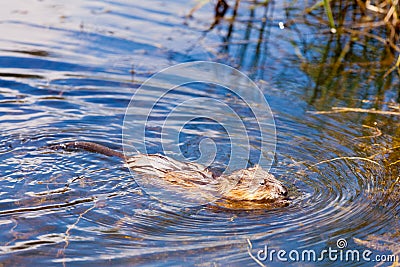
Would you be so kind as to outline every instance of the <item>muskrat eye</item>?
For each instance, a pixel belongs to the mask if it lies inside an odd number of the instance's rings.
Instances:
[[[265,182],[260,182],[260,185],[265,185]]]

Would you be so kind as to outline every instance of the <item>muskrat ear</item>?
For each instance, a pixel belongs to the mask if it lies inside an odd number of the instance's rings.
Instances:
[[[258,164],[256,164],[251,168],[256,169],[262,169],[262,167]]]

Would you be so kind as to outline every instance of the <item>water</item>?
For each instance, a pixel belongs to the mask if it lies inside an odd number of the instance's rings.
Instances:
[[[329,110],[333,107],[353,107],[398,112],[398,78],[394,74],[382,79],[387,68],[374,45],[357,42],[340,67],[336,67],[338,44],[314,18],[306,22],[298,18],[301,7],[286,8],[277,3],[252,9],[243,1],[235,20],[222,21],[213,28],[213,6],[207,3],[190,18],[185,17],[196,2],[178,1],[159,1],[126,3],[122,1],[72,1],[68,3],[39,1],[26,3],[17,2],[1,9],[0,32],[0,112],[1,120],[0,169],[0,260],[4,266],[46,265],[51,266],[107,265],[174,266],[180,265],[215,266],[257,266],[257,253],[267,245],[269,250],[337,249],[337,239],[346,239],[348,249],[371,250],[373,255],[398,253],[399,221],[398,166],[399,152],[399,116],[358,112],[317,114],[312,111]],[[44,148],[47,144],[78,140],[97,142],[121,150],[123,119],[130,99],[142,82],[152,74],[166,67],[193,60],[213,60],[229,64],[248,74],[261,88],[274,114],[277,133],[276,153],[271,171],[290,188],[292,202],[289,206],[270,210],[234,210],[208,205],[181,209],[163,204],[144,193],[120,160],[82,151],[50,151]],[[230,143],[223,128],[206,119],[198,119],[184,126],[178,140],[181,152],[187,159],[196,160],[202,155],[199,146],[204,137],[212,138],[216,153],[215,168],[222,171],[229,160]],[[175,99],[198,97],[205,93],[204,88],[194,86],[190,92],[173,92],[153,109],[155,118],[161,118],[174,108]],[[205,91],[207,96],[229,102],[245,118],[252,115],[246,106],[218,86]],[[147,147],[150,153],[160,152],[159,134],[160,126],[156,123],[148,131]],[[252,120],[248,119],[252,149],[249,165],[259,156],[258,150],[260,130],[252,127]],[[356,266],[371,266],[377,262],[353,261],[345,264]],[[325,265],[343,266],[343,261],[324,260]],[[379,240],[383,251],[369,245],[369,240]],[[280,20],[288,24],[284,30],[279,28]],[[363,62],[377,62],[362,69]],[[297,265],[313,265],[313,262],[298,262]],[[275,257],[272,266],[282,264]],[[365,49],[367,58],[359,57]],[[271,265],[266,259],[262,264]]]

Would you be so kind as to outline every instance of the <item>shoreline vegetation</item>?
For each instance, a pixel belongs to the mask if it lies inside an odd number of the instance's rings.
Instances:
[[[301,4],[296,1],[286,3],[287,20],[283,26],[287,27],[299,23],[303,23],[310,25],[317,23],[328,30],[332,35],[336,36],[336,40],[344,44],[339,60],[343,60],[347,55],[352,46],[356,44],[360,44],[368,47],[372,41],[378,42],[383,51],[386,53],[380,63],[386,66],[387,68],[384,74],[384,79],[394,71],[400,76],[400,5],[399,0],[367,1],[358,0],[352,1],[336,1],[322,0],[308,6],[298,8]],[[259,1],[255,0],[216,0],[214,8],[214,20],[209,29],[211,30],[224,19],[229,23],[228,33],[226,39],[229,40],[233,30],[233,25],[238,18],[239,8],[248,9],[254,16],[254,9],[265,8],[262,27],[267,27],[269,23],[266,23],[273,11],[275,3],[270,0]],[[211,2],[208,0],[199,0],[187,14],[186,18],[192,18],[197,10]],[[291,10],[296,10],[297,14],[293,14]],[[369,64],[364,61],[364,66]],[[369,62],[370,65],[376,62]],[[255,17],[250,16],[250,20]]]

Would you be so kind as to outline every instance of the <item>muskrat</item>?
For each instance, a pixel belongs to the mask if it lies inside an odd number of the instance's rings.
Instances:
[[[238,170],[228,175],[224,174],[218,176],[206,167],[200,164],[188,162],[181,162],[161,154],[138,154],[131,157],[127,157],[122,153],[92,142],[69,142],[48,146],[52,149],[63,149],[67,150],[76,149],[80,149],[105,155],[118,157],[124,160],[128,167],[134,172],[146,176],[158,177],[167,183],[184,189],[184,190],[196,188],[203,190],[207,187],[212,187],[217,188],[221,195],[221,200],[229,203],[228,207],[237,206],[233,203],[246,203],[246,206],[254,204],[273,203],[288,204],[287,197],[288,191],[286,187],[270,173],[264,170],[258,165],[245,169]],[[218,201],[219,204],[223,202]]]

